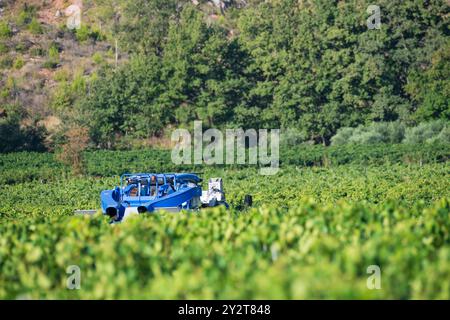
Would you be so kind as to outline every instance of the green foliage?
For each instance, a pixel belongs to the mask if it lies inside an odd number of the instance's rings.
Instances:
[[[361,125],[356,128],[342,128],[338,130],[336,135],[331,138],[332,143],[333,145],[352,144],[364,144],[387,143],[393,144],[402,142],[405,135],[405,125],[399,122],[376,122],[371,124],[368,126]]]
[[[0,298],[101,299],[169,299],[313,299],[369,299],[449,299],[450,289],[444,280],[450,276],[450,226],[448,215],[450,208],[450,181],[447,163],[393,164],[388,161],[380,165],[356,164],[359,159],[369,156],[376,158],[381,154],[369,154],[373,148],[350,150],[349,146],[330,147],[314,146],[303,149],[312,156],[319,154],[334,159],[341,157],[354,164],[325,167],[302,167],[292,161],[303,156],[296,149],[289,155],[283,154],[279,175],[270,178],[258,174],[257,168],[183,167],[176,169],[170,161],[170,151],[154,149],[124,152],[100,151],[84,153],[87,164],[85,177],[70,177],[68,168],[60,163],[49,153],[13,153],[0,155],[0,184],[2,188],[2,200],[0,204]],[[98,208],[100,192],[118,183],[118,174],[128,171],[201,171],[203,177],[222,176],[231,210],[216,209],[175,214],[160,213],[136,217],[120,225],[109,225],[107,219],[98,215],[91,217],[73,217],[73,209]],[[67,267],[76,264],[82,269],[82,290],[66,290]],[[368,290],[366,286],[368,265],[379,265],[382,271],[382,290]],[[385,148],[386,157],[398,157],[407,144]],[[434,163],[432,144],[414,148]],[[254,208],[242,209],[244,195],[253,194]],[[448,148],[441,147],[440,152],[448,152]]]
[[[70,76],[69,71],[66,69],[59,69],[61,70],[57,70],[54,74],[54,80],[58,82],[65,82],[69,80]]]
[[[4,186],[9,184],[32,183],[53,181],[60,178],[57,177],[66,176],[69,171],[66,167],[56,160],[54,155],[50,153],[28,152],[0,154],[0,164],[1,170],[0,185]]]
[[[12,30],[11,30],[7,21],[0,21],[0,38],[8,38],[12,36]]]
[[[19,26],[25,26],[31,24],[29,23],[34,23],[34,25],[37,21],[35,20],[36,16],[36,8],[37,7],[28,5],[25,2],[24,6],[18,15],[16,21]],[[32,22],[34,18],[35,22]],[[35,28],[35,27],[36,26],[32,27]]]
[[[118,137],[132,135],[136,137],[148,137],[158,133],[165,127],[170,116],[171,108],[158,100],[158,96],[162,94],[162,88],[158,83],[161,76],[159,61],[153,56],[137,56],[132,58],[130,64],[122,67],[112,72],[108,71],[91,84],[91,94],[80,104],[83,111],[87,113],[92,140],[97,144],[107,147],[113,147]]]
[[[434,53],[430,62],[431,66],[428,67],[424,73],[423,70],[413,72],[410,76],[409,82],[406,88],[407,91],[419,105],[419,107],[415,115],[418,120],[427,121],[434,119],[441,119],[450,120],[450,44],[448,40],[447,44],[442,48]]]
[[[25,61],[24,61],[23,57],[20,56],[18,57],[14,60],[14,64],[13,67],[18,70],[19,70],[25,65]]]
[[[1,42],[0,43],[0,54],[4,54],[9,52],[9,48],[8,47],[5,43]]]
[[[74,30],[76,38],[79,42],[85,42],[89,40],[97,41],[102,40],[104,40],[104,36],[98,30],[94,30],[86,24],[82,24],[79,28]]]
[[[146,149],[123,152],[102,150],[83,152],[85,177],[73,177],[69,168],[55,159],[52,153],[10,153],[23,150],[43,151],[45,131],[36,123],[24,127],[24,109],[2,105],[0,124],[0,298],[57,298],[303,299],[318,298],[449,299],[450,255],[450,181],[448,163],[450,157],[449,92],[448,5],[445,0],[399,2],[382,0],[377,3],[382,9],[382,29],[370,31],[366,25],[368,0],[332,1],[318,0],[247,1],[247,7],[228,11],[218,19],[210,19],[187,0],[116,0],[113,6],[104,0],[91,3],[88,10],[99,17],[103,31],[118,43],[123,60],[117,67],[108,66],[97,52],[92,59],[100,68],[90,80],[77,73],[73,78],[63,71],[54,74],[58,85],[52,94],[52,108],[68,124],[75,123],[88,126],[95,147],[114,148],[127,141],[161,135],[171,126],[189,127],[194,119],[203,119],[205,127],[281,128],[283,132],[279,174],[272,177],[258,175],[258,167],[230,165],[205,166],[172,164],[170,150]],[[100,191],[114,187],[121,172],[201,172],[204,178],[219,176],[225,179],[225,190],[232,209],[141,216],[119,225],[111,225],[101,217],[72,217],[74,209],[98,208]],[[36,34],[43,32],[32,7],[24,7],[17,19],[18,24]],[[66,267],[75,264],[82,268],[82,290],[66,290]],[[375,264],[381,266],[383,291],[366,289],[367,266]],[[83,23],[81,30],[73,31],[78,42],[104,40],[104,34]],[[54,43],[46,53],[32,48],[31,55],[47,56],[44,67],[55,68],[60,64],[59,47]],[[3,98],[18,97],[21,92],[13,77],[9,77],[0,93]],[[21,61],[4,54],[0,59],[0,69],[20,68]],[[13,34],[8,22],[0,21],[0,38],[10,38]],[[244,195],[253,194],[254,208],[243,208]],[[15,47],[6,40],[1,53]],[[308,146],[306,142],[329,144],[333,146]],[[18,48],[25,53],[28,47],[20,43]],[[416,128],[402,125],[417,122]]]
[[[83,24],[80,28],[76,30],[76,37],[79,42],[83,42],[88,40],[89,36],[89,28],[85,25]]]
[[[332,145],[343,145],[348,144],[354,133],[356,129],[357,128],[346,127],[342,127],[344,128],[340,128],[335,135],[331,138]]]
[[[127,137],[142,138],[161,134],[166,125],[172,123],[187,125],[194,119],[202,119],[209,126],[222,124],[229,120],[235,108],[243,103],[243,90],[249,85],[244,76],[245,61],[240,61],[244,55],[236,41],[227,39],[225,30],[218,28],[209,28],[198,11],[188,6],[182,12],[179,21],[170,23],[165,49],[162,58],[151,54],[146,56],[138,55],[132,57],[129,64],[116,70],[106,70],[91,88],[91,95],[81,104],[92,113],[90,125],[94,142],[99,143],[103,146],[113,146],[118,137]]]
[[[104,63],[104,59],[103,55],[100,52],[96,52],[92,57],[93,62],[98,65],[100,65]]]
[[[71,80],[67,79],[68,75],[63,70],[56,75],[55,80],[60,81],[54,92],[52,96],[52,108],[56,111],[60,113],[68,110],[73,107],[76,100],[85,93],[87,83],[82,73],[79,72],[75,74]]]
[[[15,300],[18,296],[36,299],[232,299],[357,299],[379,298],[389,299],[449,299],[450,293],[445,280],[450,274],[449,248],[450,226],[447,218],[450,202],[444,199],[427,208],[420,204],[410,209],[392,201],[378,206],[340,202],[334,205],[322,205],[311,199],[302,199],[290,211],[273,207],[252,209],[244,214],[217,209],[194,214],[182,213],[177,215],[161,213],[137,218],[113,227],[100,217],[42,217],[0,225],[2,240],[0,247],[0,298]],[[66,267],[77,264],[82,270],[82,290],[66,290]],[[367,266],[374,264],[381,266],[383,290],[367,290]],[[425,277],[423,268],[429,271]]]
[[[28,49],[26,44],[22,43],[17,43],[15,46],[15,51],[22,53],[25,53],[27,50]]]
[[[141,54],[160,54],[163,50],[164,40],[168,33],[170,20],[177,20],[179,14],[180,8],[184,7],[183,4],[188,2],[188,0],[154,0],[150,2],[145,0],[122,0],[120,3],[120,9],[109,14],[114,20],[113,31],[120,36],[120,41],[121,45],[126,51]],[[116,18],[120,15],[120,19]],[[139,19],[135,18],[139,15]]]
[[[281,133],[281,137],[280,143],[285,146],[289,147],[290,146],[297,146],[303,143],[309,142],[308,141],[308,137],[306,133],[294,128],[288,128]]]
[[[33,18],[29,24],[28,25],[28,29],[31,33],[36,35],[41,34],[43,33],[43,29],[41,24],[40,23],[37,19],[38,18]]]
[[[57,63],[54,63],[56,62],[50,60],[46,60],[42,65],[42,68],[49,69],[55,69],[57,67]]]
[[[370,166],[409,165],[415,165],[439,163],[444,163],[450,159],[450,153],[448,144],[435,144],[413,145],[404,144],[394,145],[379,144],[374,146],[358,145],[349,145],[325,147],[320,145],[312,146],[300,145],[293,147],[283,147],[280,151],[280,165],[282,170],[288,169],[292,166],[300,168],[307,167],[317,168],[318,172],[324,167],[335,168],[341,165]],[[86,152],[83,157],[86,161],[85,175],[96,177],[109,177],[128,172],[141,172],[149,170],[159,172],[199,172],[208,169],[198,165],[176,165],[171,162],[171,150],[165,150],[152,148],[139,150],[121,151],[98,150]],[[6,183],[10,177],[9,170],[23,171],[30,175],[30,179],[24,181],[44,180],[50,179],[50,175],[44,174],[40,177],[40,172],[46,172],[48,167],[55,167],[54,179],[58,179],[59,175],[67,171],[54,159],[53,154],[38,155],[25,153],[8,156],[0,156],[0,163],[5,173],[3,177],[0,173],[0,183]],[[235,173],[245,168],[251,175],[255,167],[247,165],[218,165],[210,167],[212,171],[225,169]],[[362,173],[356,170],[351,179],[355,179]],[[294,171],[288,173],[300,178]],[[227,172],[213,173],[221,176]],[[277,179],[281,184],[284,179]],[[16,182],[24,182],[18,178]],[[311,179],[310,183],[314,183],[314,179]],[[273,183],[269,178],[268,183]],[[257,184],[253,187],[257,190]],[[239,180],[232,183],[239,183]],[[258,183],[265,183],[263,180]],[[241,190],[246,190],[242,186]]]
[[[59,51],[58,47],[54,44],[50,46],[48,53],[48,55],[51,60],[58,61],[59,59]]]
[[[14,106],[7,106],[7,118],[0,118],[0,153],[3,153],[19,151],[45,151],[44,140],[46,132],[44,128],[36,125],[30,126],[21,126],[20,121],[22,116],[20,115],[21,111]]]
[[[33,17],[31,16],[30,12],[23,10],[19,13],[19,14],[17,18],[17,24],[21,26],[23,26],[27,25],[31,22]]]
[[[130,104],[136,120],[130,121],[126,112],[117,114],[117,110],[128,109],[116,105],[109,111],[115,118],[108,128],[94,119],[90,119],[91,131],[105,131],[95,134],[97,143],[113,146],[112,140],[138,138],[161,133],[167,124],[187,126],[195,119],[202,119],[207,127],[282,128],[298,128],[298,140],[327,144],[340,127],[353,127],[372,122],[411,121],[447,118],[448,102],[448,43],[444,18],[447,8],[445,0],[438,0],[425,4],[411,1],[400,3],[384,0],[379,4],[383,9],[383,27],[379,30],[369,30],[366,25],[368,1],[333,2],[316,0],[303,3],[291,0],[268,2],[253,2],[238,10],[231,10],[220,19],[212,23],[206,22],[205,14],[189,3],[177,6],[175,1],[155,1],[149,2],[124,0],[118,2],[117,9],[108,9],[105,16],[114,22],[113,30],[119,41],[119,50],[149,57],[136,72],[141,73],[157,66],[159,77],[138,86],[149,85],[147,97],[143,87],[138,99],[143,107],[136,108],[134,95],[130,95],[128,86],[117,86],[113,95],[120,96],[120,105]],[[370,143],[396,141],[396,137],[386,138],[382,127],[371,131],[357,132],[359,140]],[[113,77],[126,78],[126,72],[110,69],[100,74],[99,82],[108,84]],[[159,115],[162,126],[150,119],[152,131],[137,123],[139,118],[146,118],[149,114]],[[88,103],[92,110],[101,110],[106,107],[95,98]],[[104,96],[112,90],[94,85],[94,95]],[[133,57],[129,65],[121,68],[135,68]],[[123,126],[129,123],[130,130]]]
[[[0,69],[8,69],[12,67],[14,62],[13,58],[8,55],[5,56],[1,57],[0,58]]]
[[[327,147],[319,146],[300,146],[281,149],[280,158],[281,165],[314,166],[329,166],[349,164],[364,165],[405,164],[418,164],[438,162],[447,162],[450,158],[449,143],[437,143],[435,144],[398,144],[394,145],[384,144],[367,145],[357,144],[355,145],[351,144]]]
[[[59,50],[56,44],[52,44],[48,50],[48,59],[44,62],[43,67],[46,68],[52,69],[56,68],[60,61]]]
[[[432,143],[445,143],[450,144],[450,126],[446,125],[437,136],[428,140],[427,142]]]
[[[435,122],[423,123],[420,124],[416,127],[406,129],[404,143],[414,144],[421,143],[449,143],[449,133],[450,127],[448,122],[442,121],[433,121]]]
[[[425,122],[413,127],[407,127],[403,124],[399,122],[385,122],[373,123],[368,126],[360,126],[356,128],[343,128],[339,129],[336,135],[331,138],[332,145],[357,144],[395,143],[417,144],[430,143],[444,144],[449,143],[448,135],[449,129],[448,121],[438,120],[437,121]]]
[[[45,50],[40,47],[33,47],[32,49],[31,47],[30,53],[31,55],[36,56],[45,56]]]

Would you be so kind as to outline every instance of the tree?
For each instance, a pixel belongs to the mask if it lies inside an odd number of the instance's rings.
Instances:
[[[72,126],[65,134],[65,143],[61,147],[61,149],[57,157],[64,163],[71,166],[73,173],[77,175],[82,174],[84,169],[83,157],[82,152],[87,148],[89,141],[89,130],[86,128],[76,126]]]
[[[173,21],[169,29],[169,33],[163,56],[163,78],[167,83],[167,90],[163,95],[162,99],[169,102],[172,108],[176,110],[176,122],[185,124],[195,119],[204,120],[208,126],[220,125],[230,121],[233,117],[233,112],[236,107],[243,102],[244,95],[249,86],[245,73],[248,62],[248,58],[236,39],[228,39],[228,30],[216,25],[209,26],[204,22],[202,14],[191,6],[186,6],[182,12],[179,21]]]
[[[444,0],[394,2],[381,0],[377,3],[381,10],[381,28],[371,30],[367,25],[369,0],[332,1],[326,0],[299,1],[295,0],[249,1],[245,7],[238,9],[234,6],[213,19],[205,15],[203,2],[196,6],[189,1],[145,1],[115,0],[119,5],[114,15],[117,26],[113,31],[121,37],[122,46],[132,54],[129,62],[120,67],[102,70],[98,80],[90,88],[90,95],[80,104],[88,116],[91,138],[100,146],[112,147],[121,137],[144,138],[154,135],[161,135],[167,126],[176,125],[187,126],[197,119],[205,121],[205,127],[293,128],[304,138],[328,145],[332,137],[340,127],[354,127],[374,122],[411,121],[439,118],[448,119],[448,39],[445,19],[448,13],[448,6]]]
[[[133,52],[143,54],[155,54],[159,55],[162,53],[165,40],[168,30],[170,21],[175,19],[185,4],[189,2],[188,0],[154,0],[150,1],[144,0],[120,0],[119,3],[120,10],[119,10],[117,30],[120,36],[121,43],[128,52]]]
[[[261,125],[288,127],[298,127],[313,139],[327,144],[330,137],[339,127],[356,125],[371,121],[393,121],[399,119],[408,120],[414,110],[405,88],[408,82],[408,73],[429,58],[431,53],[442,44],[445,31],[445,17],[448,8],[443,0],[423,2],[413,1],[399,3],[385,0],[378,3],[382,10],[382,26],[380,30],[370,30],[366,25],[367,16],[366,10],[371,1],[328,1],[324,0],[306,1],[281,0],[274,2],[257,4],[243,13],[239,20],[240,38],[243,45],[250,53],[255,62],[252,71],[256,82],[249,94]],[[435,102],[445,99],[445,95],[440,98],[433,96],[430,103],[445,108],[444,104]],[[435,75],[436,80],[446,78],[445,74]],[[242,115],[248,110],[239,110]]]
[[[87,124],[90,128],[90,134],[93,142],[102,147],[112,148],[119,137],[131,135],[138,138],[147,137],[160,133],[168,122],[167,120],[171,111],[165,108],[157,100],[163,90],[160,80],[160,64],[155,55],[146,57],[138,55],[131,58],[129,64],[122,66],[117,70],[109,68],[103,70],[99,78],[92,83],[90,93],[79,105],[88,118]]]
[[[429,67],[421,67],[427,69],[423,72],[415,71],[411,72],[408,83],[406,87],[407,92],[412,96],[414,102],[418,103],[418,108],[415,114],[415,118],[419,121],[428,121],[434,119],[441,119],[450,120],[450,42],[447,40],[447,45],[439,49],[434,53]]]
[[[0,109],[0,153],[16,152],[21,151],[45,151],[46,149],[45,144],[46,132],[45,128],[39,125],[36,120],[32,125],[25,125],[21,124],[22,119],[26,117],[26,112],[22,107],[14,105],[7,105]]]

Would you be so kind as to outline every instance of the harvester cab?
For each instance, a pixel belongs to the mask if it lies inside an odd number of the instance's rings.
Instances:
[[[160,210],[172,212],[178,212],[182,210],[196,210],[207,207],[214,207],[222,205],[228,208],[225,198],[225,194],[223,188],[223,182],[221,178],[214,178],[209,180],[207,191],[202,191],[201,185],[202,179],[195,174],[188,173],[180,174],[165,174],[142,173],[138,174],[126,174],[121,177],[121,185],[112,190],[106,190],[101,193],[101,202],[103,214],[108,215],[115,223],[123,221],[132,215],[150,213]]]

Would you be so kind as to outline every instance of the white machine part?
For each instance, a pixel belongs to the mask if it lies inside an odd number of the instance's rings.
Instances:
[[[202,195],[200,199],[203,205],[203,206],[214,207],[221,204],[221,203],[225,202],[225,195],[223,189],[223,183],[222,178],[212,178],[209,180],[208,187],[208,191],[202,191]]]
[[[122,221],[124,221],[130,217],[133,216],[139,215],[137,208],[138,207],[127,207],[125,210],[125,212]]]

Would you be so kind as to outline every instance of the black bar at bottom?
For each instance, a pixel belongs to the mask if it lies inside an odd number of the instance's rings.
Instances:
[[[84,319],[88,314],[90,319],[97,313],[102,319],[117,318],[128,320],[132,315],[140,315],[139,318],[148,319],[280,319],[307,319],[324,318],[332,319],[342,317],[360,319],[375,318],[383,320],[387,316],[391,314],[391,309],[396,309],[404,318],[410,316],[431,318],[433,313],[441,314],[448,309],[450,303],[446,301],[338,301],[334,300],[318,301],[242,300],[205,301],[197,300],[175,301],[155,301],[150,301],[0,301],[0,307],[3,313],[10,311],[17,317],[24,316],[29,312],[35,317],[40,314],[47,320],[51,318],[62,319],[67,316]]]

